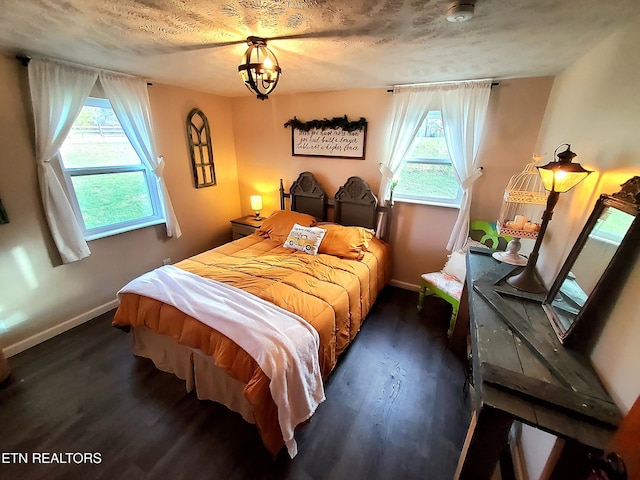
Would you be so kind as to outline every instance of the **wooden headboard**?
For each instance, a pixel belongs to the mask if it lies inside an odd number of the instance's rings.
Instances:
[[[331,207],[335,208],[333,221],[346,226],[359,226],[374,229],[377,236],[383,240],[388,241],[390,230],[392,206],[379,206],[377,198],[367,183],[361,178],[356,176],[350,177],[344,185],[339,188],[333,199],[328,198],[323,188],[311,172],[302,172],[292,185],[288,194],[285,192],[282,179],[280,181],[280,197],[281,209],[285,210],[285,199],[290,197],[290,210],[309,214],[322,221],[327,221],[327,209]]]
[[[347,226],[360,226],[368,228],[375,229],[378,203],[377,197],[373,193],[371,189],[365,181],[359,177],[354,176],[349,178],[345,184],[341,186],[335,195],[334,200],[335,205],[334,218],[334,222]]]
[[[302,172],[291,186],[288,194],[285,194],[282,179],[280,181],[280,192],[281,210],[285,210],[285,197],[290,197],[290,209],[294,211],[309,214],[322,221],[327,220],[327,212],[328,198],[322,187],[315,177],[311,172]]]

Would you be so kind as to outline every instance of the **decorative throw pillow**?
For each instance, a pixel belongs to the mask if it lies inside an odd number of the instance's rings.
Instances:
[[[295,224],[289,233],[282,247],[298,250],[314,256],[318,253],[318,249],[325,235],[326,230],[316,227],[307,227]]]
[[[275,211],[266,219],[256,233],[261,236],[283,242],[295,224],[308,227],[314,224],[316,220],[313,216],[307,214],[287,210],[283,211]]]
[[[373,230],[355,226],[344,226],[337,224],[321,224],[323,228],[327,230],[326,234],[319,248],[319,253],[329,254],[343,258],[361,260],[368,248],[369,242],[374,236]]]
[[[460,251],[454,251],[449,257],[449,259],[443,268],[442,272],[457,279],[461,282],[465,282],[466,270],[466,254]]]
[[[460,251],[465,252],[467,252],[470,247],[490,248],[484,244],[471,238],[472,237],[468,237],[467,241]]]

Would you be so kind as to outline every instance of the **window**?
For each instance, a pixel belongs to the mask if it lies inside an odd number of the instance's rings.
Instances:
[[[618,209],[607,207],[600,216],[597,221],[595,226],[589,236],[598,240],[615,245],[620,245],[634,219],[632,215]]]
[[[399,175],[399,180],[394,192],[394,199],[439,205],[447,205],[459,207],[462,196],[462,190],[457,183],[445,139],[441,111],[430,111],[421,127],[413,144],[404,166]]]
[[[60,150],[61,166],[70,195],[73,208],[87,240],[94,239],[164,222],[161,211],[155,177],[143,164],[127,138],[108,100],[89,97]]]

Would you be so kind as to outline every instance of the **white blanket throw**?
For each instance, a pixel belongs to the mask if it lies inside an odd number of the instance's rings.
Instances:
[[[118,296],[123,293],[133,293],[149,297],[166,303],[222,333],[243,348],[258,364],[270,380],[270,390],[278,411],[278,421],[291,459],[298,453],[293,431],[296,426],[310,417],[325,398],[318,359],[319,339],[317,331],[301,317],[237,288],[209,279],[204,278],[172,266],[163,266],[131,281],[118,292]]]

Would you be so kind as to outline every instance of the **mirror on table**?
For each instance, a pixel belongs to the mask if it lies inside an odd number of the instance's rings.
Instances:
[[[639,231],[637,220],[640,201],[640,194],[636,189],[640,183],[640,177],[635,177],[623,185],[623,191],[613,195],[602,195],[597,202],[594,209],[548,294],[543,306],[560,341],[564,343],[581,331],[583,336],[595,328],[598,317],[602,316],[607,305],[616,294],[625,273],[637,252]],[[624,191],[632,187],[631,192]]]

